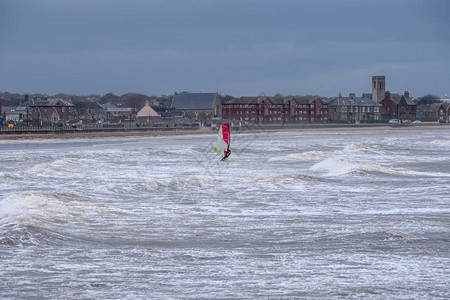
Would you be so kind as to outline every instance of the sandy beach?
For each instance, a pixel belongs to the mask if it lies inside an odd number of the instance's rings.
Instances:
[[[124,138],[131,137],[129,138],[142,137],[153,137],[170,136],[187,135],[214,134],[214,132],[210,130],[204,130],[201,129],[197,130],[158,131],[126,130],[128,131],[100,131],[96,132],[88,131],[65,132],[55,133],[16,133],[0,134],[0,140],[24,140],[47,139],[84,139],[107,138]]]
[[[48,139],[73,139],[120,138],[153,137],[174,136],[197,135],[214,135],[217,133],[208,128],[200,128],[195,130],[157,131],[128,130],[126,131],[101,131],[97,132],[85,131],[50,133],[14,133],[0,134],[0,141],[5,140],[25,140]],[[308,127],[266,128],[250,129],[239,131],[239,133],[260,133],[283,132],[303,132],[307,133],[318,132],[337,132],[380,131],[416,130],[449,130],[450,126],[437,124],[426,124],[428,125],[416,126],[350,126]]]

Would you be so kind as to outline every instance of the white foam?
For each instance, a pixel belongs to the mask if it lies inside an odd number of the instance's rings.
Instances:
[[[296,161],[294,160],[304,161],[319,160],[325,157],[331,153],[327,151],[319,151],[313,150],[315,151],[309,151],[297,153],[293,153],[282,156],[273,157],[269,159],[269,163],[271,161]]]
[[[450,140],[447,140],[442,138],[430,142],[431,145],[444,148],[448,150],[449,148],[450,150]]]
[[[58,222],[80,221],[85,218],[90,219],[102,214],[104,209],[89,201],[81,201],[76,194],[38,191],[26,191],[16,194],[10,194],[0,202],[0,217],[2,223],[15,224],[17,223],[26,225],[33,224],[40,224],[53,221]]]
[[[49,218],[53,218],[57,215],[59,215],[66,210],[65,207],[64,202],[58,201],[55,197],[51,197],[51,194],[38,191],[29,191],[10,195],[0,202],[0,215],[4,217],[6,216],[17,219],[26,219],[30,220],[40,218],[47,214]]]
[[[380,150],[377,146],[368,142],[359,142],[357,143],[352,143],[348,145],[343,148],[342,153],[351,154],[384,154],[384,151]]]
[[[347,174],[359,169],[359,164],[352,162],[347,159],[343,157],[333,156],[326,159],[310,167],[310,171],[322,171],[326,172],[328,176],[335,176]]]
[[[10,197],[5,198],[7,199],[2,199],[0,202],[0,220],[2,220],[8,216],[11,215],[15,214],[16,211],[18,206],[20,205],[20,202],[19,201],[15,201]]]

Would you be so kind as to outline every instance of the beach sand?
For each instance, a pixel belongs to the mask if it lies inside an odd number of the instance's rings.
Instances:
[[[145,131],[139,130],[93,132],[85,131],[50,133],[16,133],[0,134],[0,141],[5,140],[25,140],[48,139],[78,139],[82,138],[86,139],[107,138],[124,138],[176,136],[195,135],[214,135],[217,133],[209,128],[200,128],[196,130],[158,131]],[[403,126],[351,126],[303,127],[279,128],[262,128],[240,131],[238,133],[251,133],[300,132],[306,133],[321,132],[331,132],[340,133],[357,132],[405,130],[450,130],[450,126],[446,125],[432,124],[428,125],[416,126],[409,125]]]

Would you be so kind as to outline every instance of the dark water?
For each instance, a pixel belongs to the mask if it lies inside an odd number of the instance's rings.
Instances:
[[[221,162],[213,150],[215,138],[210,136],[127,139],[1,142],[0,188],[0,299],[253,299],[333,299],[350,298],[373,299],[447,299],[450,291],[450,131],[377,131],[379,132],[252,134],[233,135],[231,162]]]

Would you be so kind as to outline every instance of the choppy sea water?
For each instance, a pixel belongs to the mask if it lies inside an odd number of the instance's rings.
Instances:
[[[222,163],[213,151],[215,136],[74,140],[0,141],[0,299],[333,299],[350,298],[373,299],[444,299],[450,296],[450,132],[425,130],[391,131],[367,132],[302,132],[232,135],[232,161]]]

